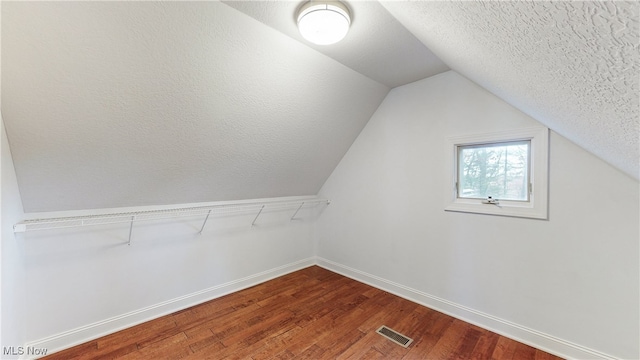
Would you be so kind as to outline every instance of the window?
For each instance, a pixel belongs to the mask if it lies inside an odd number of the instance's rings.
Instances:
[[[522,217],[547,219],[548,128],[528,128],[497,133],[462,136],[449,139],[449,151],[452,151],[452,171],[448,183],[454,187],[445,210]]]
[[[496,199],[519,201],[529,201],[528,185],[530,181],[529,176],[529,153],[531,141],[520,141],[458,146],[457,173],[457,197],[464,198],[486,199],[491,196]]]

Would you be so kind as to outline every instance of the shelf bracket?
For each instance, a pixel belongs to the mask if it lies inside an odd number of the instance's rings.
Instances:
[[[300,210],[303,206],[305,202],[302,202],[300,206],[297,209],[291,218],[290,221],[292,221],[296,218],[295,217]]]
[[[130,228],[128,242],[129,247],[131,244],[131,240],[133,225],[135,219],[135,215],[133,216],[131,216]]]
[[[263,210],[265,206],[266,205],[262,205],[262,206],[254,219],[251,225],[252,227],[254,226],[256,221],[260,215]]]
[[[241,213],[249,215],[255,210],[259,210],[252,221],[251,226],[255,226],[258,219],[265,207],[274,204],[277,209],[285,211],[281,215],[287,216],[286,212],[290,209],[296,209],[290,220],[304,220],[305,212],[298,219],[297,217],[305,206],[309,207],[319,203],[329,205],[330,201],[326,199],[305,198],[297,200],[285,201],[275,200],[267,202],[263,201],[249,202],[242,201],[237,203],[229,202],[204,206],[150,210],[115,213],[109,213],[51,218],[31,219],[22,221],[14,224],[13,229],[14,233],[18,233],[31,231],[50,230],[110,224],[122,224],[123,228],[129,222],[129,230],[127,244],[131,246],[134,222],[166,219],[186,216],[199,217],[206,215],[198,233],[202,234],[210,218],[218,213],[218,209],[224,209],[223,213]]]
[[[205,226],[210,215],[212,210],[211,209],[209,210],[208,211],[204,221],[200,231],[199,232],[200,235],[204,229]]]

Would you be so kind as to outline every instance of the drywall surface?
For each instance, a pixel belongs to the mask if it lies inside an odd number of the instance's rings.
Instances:
[[[640,177],[639,149],[640,113],[640,3],[635,1],[382,1],[383,6],[452,69],[463,75],[574,142],[636,178]]]
[[[15,347],[9,353],[19,353],[19,347],[24,345],[26,338],[24,318],[27,314],[25,303],[26,299],[24,246],[23,242],[16,238],[13,233],[13,224],[21,220],[23,216],[22,206],[15,173],[3,121],[0,119],[1,146],[0,150],[1,192],[0,196],[1,200],[1,242],[0,246],[1,262],[1,293],[2,297],[1,308],[1,334],[0,343],[3,353],[0,357],[4,359],[17,358],[4,352],[7,347]]]
[[[348,5],[353,20],[344,39],[330,46],[316,45],[309,42],[300,36],[295,15],[303,2],[297,1],[233,1],[224,1],[224,3],[293,38],[321,53],[370,78],[391,88],[425,78],[448,70],[448,66],[439,59],[389,13],[378,1],[350,1]]]
[[[25,244],[28,297],[26,304],[29,311],[25,316],[27,343],[50,347],[52,351],[155,317],[183,308],[264,280],[267,275],[278,276],[283,268],[295,270],[297,266],[311,265],[313,256],[312,225],[318,214],[314,208],[302,209],[291,222],[292,210],[271,210],[265,209],[252,227],[251,225],[257,214],[253,212],[210,216],[202,233],[198,234],[204,223],[204,217],[168,219],[134,223],[131,233],[131,245],[127,245],[130,228],[129,224],[117,224],[65,229],[27,232],[18,235]],[[132,207],[121,211],[140,210]]]
[[[312,195],[317,192],[386,95],[389,88],[218,1],[196,2],[127,1],[123,2],[22,2],[4,3],[2,24],[3,112],[26,212],[76,210]]]
[[[321,190],[320,196],[331,198],[332,202],[318,222],[318,257],[481,313],[587,349],[621,358],[639,358],[639,182],[553,132],[550,137],[549,221],[443,211],[445,194],[449,195],[446,137],[540,125],[536,121],[451,70],[439,75],[392,90]]]

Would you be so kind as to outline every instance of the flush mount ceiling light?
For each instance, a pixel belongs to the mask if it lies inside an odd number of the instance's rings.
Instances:
[[[297,15],[297,22],[300,33],[306,40],[318,45],[327,45],[335,43],[343,39],[348,32],[351,20],[349,11],[345,5],[338,1],[309,1],[300,8]]]

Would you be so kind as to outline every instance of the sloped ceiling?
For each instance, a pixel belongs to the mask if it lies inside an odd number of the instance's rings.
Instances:
[[[382,3],[394,16],[450,67],[567,138],[635,178],[640,178],[640,154],[638,142],[640,135],[640,96],[639,1],[605,1],[600,2],[566,1],[486,1],[444,2],[434,1],[396,2],[391,1]]]
[[[224,3],[299,41],[368,77],[390,87],[395,87],[422,79],[449,70],[449,68],[399,22],[377,1],[353,1],[348,4],[352,18],[350,30],[347,36],[341,41],[330,46],[319,46],[305,41],[298,32],[295,16],[297,10],[303,2],[299,1],[265,0],[251,1],[224,1]]]
[[[638,121],[638,3],[626,2],[351,2],[354,18],[348,38],[334,47],[314,47],[301,40],[295,29],[294,14],[299,2],[2,2],[2,108],[25,211],[30,212],[196,202],[315,194],[391,88],[452,68],[635,178],[639,178]]]
[[[297,41],[219,2],[6,2],[2,4],[2,108],[25,211],[32,212],[198,202],[315,194],[324,182],[390,89]]]

